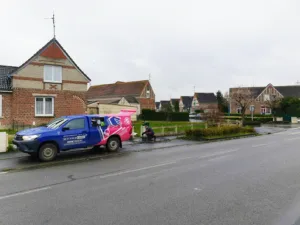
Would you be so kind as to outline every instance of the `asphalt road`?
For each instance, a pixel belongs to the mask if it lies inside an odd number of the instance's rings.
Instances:
[[[144,152],[134,152],[107,159],[21,172],[0,174],[0,224],[11,225],[72,224],[107,225],[114,224],[139,225],[143,224],[202,225],[240,225],[244,224],[283,225],[300,224],[300,128],[272,135],[198,145],[173,147],[164,149]]]

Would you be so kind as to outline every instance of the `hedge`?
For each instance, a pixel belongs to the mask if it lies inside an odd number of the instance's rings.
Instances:
[[[189,113],[185,112],[157,112],[153,110],[145,109],[143,109],[141,118],[142,120],[157,121],[189,121]]]
[[[261,124],[261,122],[259,121],[247,121],[247,120],[243,122],[243,126],[260,126]]]
[[[259,114],[254,114],[253,113],[253,117],[270,117],[273,115]],[[241,114],[235,113],[230,114],[226,113],[224,113],[224,116],[232,116],[241,117]],[[251,117],[252,115],[251,114],[247,114],[244,116],[249,117]]]
[[[213,127],[205,129],[192,129],[186,130],[185,135],[186,133],[186,137],[197,139],[216,136],[223,136],[237,134],[250,134],[255,133],[255,131],[253,127],[249,127],[231,126],[225,126],[221,127]]]
[[[271,117],[253,117],[253,121],[257,121],[261,123],[265,123],[273,121],[273,118]],[[241,120],[241,117],[223,117],[225,121],[226,120]],[[252,118],[250,117],[245,117],[245,121],[252,121]]]

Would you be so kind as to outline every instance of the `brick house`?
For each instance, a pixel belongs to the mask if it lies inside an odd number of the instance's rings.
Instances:
[[[115,103],[125,99],[129,105],[134,104],[139,104],[139,110],[145,109],[149,109],[156,110],[155,99],[155,94],[149,81],[150,80],[142,80],[138,81],[125,82],[117,81],[116,83],[99,85],[91,86],[88,90],[87,95],[87,99],[89,102],[100,101],[102,102],[105,101],[108,103]]]
[[[179,102],[179,106],[180,112],[190,112],[190,111],[192,104],[193,100],[193,96],[181,96]]]
[[[213,93],[194,93],[193,99],[192,101],[191,112],[195,112],[195,110],[202,110],[205,112],[210,112],[218,110],[218,105],[216,95]]]
[[[274,86],[271,84],[266,85],[268,86],[262,87],[252,87],[234,88],[230,88],[229,91],[230,95],[235,91],[239,90],[240,89],[246,89],[250,90],[252,97],[253,95],[253,100],[251,104],[251,106],[254,106],[254,114],[271,114],[272,112],[270,108],[266,105],[266,101],[270,100],[270,97],[282,98],[283,97],[295,97],[300,98],[300,86],[298,85],[284,86]],[[230,99],[229,102],[229,107],[230,113],[241,113],[241,109],[234,102],[234,100]],[[250,114],[250,105],[249,107],[245,113]]]
[[[0,66],[0,127],[7,127],[14,123],[29,125],[38,125],[42,123],[47,123],[55,117],[74,114],[82,114],[86,112],[86,103],[85,96],[90,79],[76,64],[55,38],[53,38],[24,63],[20,67],[8,66]]]

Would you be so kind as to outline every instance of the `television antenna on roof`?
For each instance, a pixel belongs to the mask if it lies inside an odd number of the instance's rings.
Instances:
[[[53,33],[54,39],[56,37],[55,30],[55,15],[53,11],[53,16],[50,18],[44,18],[47,19],[52,19],[53,25]]]

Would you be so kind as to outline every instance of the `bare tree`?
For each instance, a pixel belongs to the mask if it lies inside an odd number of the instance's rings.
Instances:
[[[242,124],[244,121],[245,117],[246,109],[250,107],[251,103],[255,102],[254,101],[254,97],[255,97],[251,89],[249,88],[244,88],[240,87],[238,88],[232,89],[230,95],[231,103],[236,105],[237,108],[240,108],[241,114]]]
[[[269,100],[265,101],[265,105],[269,108],[270,108],[272,113],[273,119],[274,122],[276,119],[275,113],[276,109],[278,109],[280,106],[280,104],[282,97],[281,97],[277,95],[271,95]]]
[[[202,118],[205,122],[206,121],[208,126],[214,126],[218,124],[218,123],[222,123],[223,121],[223,113],[221,112],[217,109],[218,110],[214,110],[207,112],[203,113]]]

